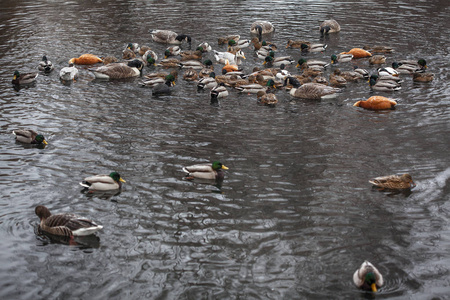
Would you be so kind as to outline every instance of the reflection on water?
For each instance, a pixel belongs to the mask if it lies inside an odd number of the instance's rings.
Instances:
[[[366,258],[376,265],[387,281],[376,298],[446,298],[448,271],[449,156],[449,88],[447,35],[444,28],[448,18],[448,5],[445,1],[403,3],[390,1],[345,2],[245,1],[231,2],[115,1],[24,2],[4,1],[0,18],[0,88],[2,92],[0,103],[0,170],[2,194],[0,224],[1,298],[130,298],[205,299],[214,298],[276,299],[373,298],[353,286],[352,274]],[[416,84],[406,76],[401,90],[392,95],[398,102],[396,110],[379,113],[351,106],[357,101],[374,95],[366,82],[350,84],[333,100],[313,101],[293,99],[283,91],[277,91],[278,105],[272,108],[258,105],[255,95],[240,94],[230,89],[230,95],[212,106],[209,93],[197,93],[196,84],[178,79],[171,96],[156,98],[149,89],[139,88],[140,79],[97,82],[85,66],[79,66],[80,79],[64,85],[57,74],[70,58],[86,53],[119,57],[129,41],[149,46],[161,56],[167,45],[152,43],[149,32],[153,29],[168,29],[193,36],[193,46],[205,41],[221,52],[227,47],[217,45],[217,37],[236,33],[250,39],[249,26],[255,19],[269,19],[277,28],[270,40],[278,45],[279,55],[291,55],[296,61],[301,55],[298,49],[284,49],[288,38],[328,43],[327,51],[302,55],[308,59],[329,60],[331,54],[366,45],[391,45],[396,52],[386,55],[388,62],[424,57],[435,76],[433,83]],[[56,211],[72,211],[99,221],[105,228],[95,236],[67,241],[33,233],[38,223],[33,208],[41,203]],[[220,159],[230,168],[221,184],[183,180],[182,166]],[[119,193],[84,193],[78,183],[85,175],[114,171],[124,175],[127,181]],[[379,175],[410,173],[418,186],[408,192],[395,193],[373,190],[368,180]],[[34,86],[15,89],[11,84],[13,71],[33,71],[44,54],[55,64],[54,72],[38,78]],[[15,143],[12,130],[25,127],[44,133],[49,143],[45,149]],[[332,16],[341,23],[342,33],[320,37],[319,21]],[[242,68],[247,74],[261,62],[251,48],[246,48]],[[351,70],[354,65],[376,71],[363,59],[337,66],[343,70]],[[144,74],[161,69],[147,66]],[[220,74],[220,65],[215,65],[216,74]],[[289,72],[299,73],[292,65]]]

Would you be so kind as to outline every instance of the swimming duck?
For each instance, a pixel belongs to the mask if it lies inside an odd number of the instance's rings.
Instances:
[[[120,174],[116,172],[112,172],[108,175],[96,175],[85,178],[80,184],[82,186],[87,189],[91,191],[100,191],[117,190],[121,188],[123,182],[127,182],[121,178]]]
[[[286,47],[286,49],[289,48],[301,48],[302,46],[302,44],[310,45],[311,43],[307,41],[303,40],[288,40]]]
[[[212,47],[208,44],[210,43],[204,42],[203,42],[199,44],[197,48],[202,48],[202,51],[203,53],[212,51]]]
[[[15,136],[16,141],[28,144],[42,144],[46,145],[48,144],[43,135],[36,132],[32,130],[14,130],[13,133]]]
[[[327,47],[327,45],[325,44],[302,44],[300,48],[303,53],[314,52],[324,52]]]
[[[47,207],[40,205],[35,208],[35,214],[39,217],[40,221],[40,228],[41,230],[53,235],[72,237],[73,236],[83,236],[90,235],[103,228],[103,226],[97,224],[93,221],[89,219],[73,214],[69,213],[63,213],[52,215]]]
[[[283,64],[286,65],[293,64],[294,62],[294,60],[289,56],[277,57],[273,57],[269,55],[270,56],[266,56],[265,61],[264,59],[263,65],[269,66],[270,67],[275,66],[279,66]]]
[[[397,105],[397,102],[391,99],[381,96],[373,96],[366,100],[358,101],[352,106],[354,106],[361,107],[366,109],[373,110],[381,110],[394,109],[395,105]]]
[[[38,70],[47,73],[51,73],[49,72],[53,71],[54,67],[51,61],[49,61],[45,55],[44,55],[38,66]]]
[[[104,57],[101,57],[102,60],[104,65],[110,64],[111,63],[118,62],[118,59],[116,57],[112,56],[108,56]]]
[[[393,68],[391,67],[384,67],[382,68],[378,68],[377,70],[378,76],[383,77],[399,77],[399,72]]]
[[[171,46],[167,48],[164,53],[164,59],[166,59],[170,56],[176,56],[180,54],[181,52],[181,48],[178,46]]]
[[[328,98],[335,97],[336,93],[340,91],[340,89],[332,87],[317,83],[306,83],[298,87],[293,87],[290,91],[290,95],[297,98],[310,99],[315,100],[319,100],[323,98]]]
[[[387,46],[372,46],[374,47],[368,46],[367,45],[363,47],[363,49],[368,51],[372,53],[393,53],[394,51],[395,50],[391,47]]]
[[[417,68],[415,69],[425,69],[427,68],[427,64],[425,59],[421,58],[416,61],[412,60],[403,60],[399,61],[399,64],[413,66]]]
[[[323,21],[319,26],[319,28],[321,35],[322,35],[330,33],[335,33],[340,31],[341,29],[339,24],[336,20],[332,19],[331,19]]]
[[[245,93],[257,94],[259,91],[263,91],[265,92],[270,88],[274,88],[275,90],[276,86],[274,80],[270,79],[269,79],[266,84],[265,86],[256,83],[252,84],[236,86],[235,88],[239,91]]]
[[[278,102],[276,95],[272,93],[266,93],[266,91],[258,91],[257,94],[258,103],[261,104],[269,106],[275,106]]]
[[[88,65],[94,64],[102,62],[102,59],[99,57],[95,55],[91,54],[84,54],[77,58],[73,58],[69,60],[69,64]]]
[[[377,288],[379,288],[384,285],[383,277],[376,267],[369,262],[365,260],[360,267],[360,268],[356,270],[353,276],[353,281],[358,288],[369,291],[377,292]]]
[[[164,58],[166,59],[162,59],[157,65],[161,66],[165,68],[177,68],[181,67],[181,61],[175,58]]]
[[[334,64],[339,62],[342,63],[351,61],[353,58],[353,54],[334,54],[332,55],[331,56],[331,63]]]
[[[170,86],[171,87],[175,85],[175,77],[172,75],[170,74],[165,77],[165,81],[164,83],[160,83],[153,87],[152,92],[152,96],[169,95],[171,92]]]
[[[158,58],[158,55],[152,50],[147,50],[142,56],[142,60],[143,60],[145,65],[156,65],[156,62]]]
[[[122,63],[115,63],[103,66],[91,68],[87,69],[94,74],[96,78],[101,79],[121,79],[135,77],[140,76],[144,66],[143,62],[139,60],[128,62],[128,64]]]
[[[253,22],[251,26],[250,31],[253,34],[257,34],[260,41],[262,40],[262,34],[266,34],[271,33],[274,31],[274,27],[272,23],[268,21],[263,21],[265,20],[261,21],[257,21]]]
[[[159,76],[158,76],[144,80],[141,85],[144,86],[152,88],[161,83],[165,83],[165,78],[168,74],[163,77]]]
[[[210,75],[211,76],[202,78],[198,81],[197,86],[198,90],[211,89],[217,86],[217,83],[215,79],[215,74],[214,72],[210,72]]]
[[[400,84],[394,81],[384,80],[379,80],[378,76],[374,75],[372,75],[369,80],[370,86],[372,90],[381,91],[391,92],[393,91],[400,90],[401,88]]]
[[[219,37],[218,40],[218,45],[228,44],[228,43],[230,40],[239,41],[240,37],[240,35],[228,35],[224,37]]]
[[[207,77],[209,77],[210,72],[214,71],[214,67],[212,61],[209,59],[208,59],[203,62],[204,66],[199,72],[199,74],[198,74],[200,78]]]
[[[34,83],[37,77],[38,77],[38,73],[37,72],[29,73],[22,73],[22,75],[19,71],[15,71],[14,74],[12,81],[12,84],[16,85],[25,84],[29,84]]]
[[[159,43],[172,44],[180,45],[183,41],[186,41],[189,45],[189,49],[191,45],[191,37],[187,35],[183,34],[180,35],[172,31],[168,30],[152,30],[151,33],[152,40]]]
[[[386,57],[383,55],[375,55],[371,57],[370,57],[368,61],[369,61],[369,64],[384,64],[386,61]]]
[[[430,72],[425,72],[422,70],[418,70],[413,73],[413,81],[420,82],[429,82],[433,80],[434,78],[434,74]]]
[[[369,72],[365,69],[361,68],[357,66],[354,66],[354,73],[355,71],[358,75],[359,73],[360,79],[369,79]]]
[[[360,79],[362,79],[362,78],[361,74],[354,71],[342,71],[339,69],[335,69],[334,72],[335,75],[341,76],[348,82],[356,82]]]
[[[180,67],[183,68],[191,68],[198,69],[202,69],[206,66],[203,63],[197,60],[188,60],[186,61],[181,61],[180,63]]]
[[[416,66],[407,64],[397,63],[399,62],[393,62],[392,64],[392,68],[397,72],[400,74],[405,74],[412,75],[416,70],[420,70],[421,69]]]
[[[192,68],[190,68],[185,71],[183,75],[183,79],[187,81],[193,81],[197,80],[198,76],[198,73]]]
[[[241,50],[237,51],[235,55],[229,52],[221,52],[214,50],[213,49],[214,56],[217,62],[222,64],[226,64],[227,59],[229,63],[229,64],[236,65],[238,65],[242,63],[242,59],[246,59],[245,56],[244,52]]]
[[[343,52],[340,54],[352,54],[353,56],[353,58],[360,58],[369,57],[373,55],[369,52],[363,49],[359,48],[354,48],[347,52]]]
[[[221,170],[226,170],[230,169],[218,161],[215,161],[211,164],[199,164],[185,167],[184,166],[182,170],[187,173],[186,177],[190,179],[197,178],[204,179],[219,180],[223,180],[225,173]]]
[[[141,45],[138,49],[138,54],[142,56],[149,50],[152,50],[151,47],[144,45],[142,47]]]
[[[180,53],[181,59],[181,61],[194,60],[200,60],[202,59],[203,51],[202,53],[203,48],[199,47],[194,51],[183,51]]]
[[[135,53],[139,53],[139,44],[137,43],[128,43],[126,47],[126,49],[128,49],[134,52]]]
[[[122,59],[127,60],[136,58],[136,53],[133,51],[127,48],[128,49],[123,50],[122,57]]]
[[[408,189],[412,187],[415,187],[416,185],[412,179],[411,175],[407,174],[399,175],[392,175],[377,177],[369,180],[369,182],[377,187],[381,188],[390,189]]]
[[[324,61],[316,60],[307,60],[303,58],[300,58],[296,66],[297,68],[299,67],[302,69],[306,69],[310,68],[311,69],[315,69],[319,71],[322,71],[330,65],[331,64]]]
[[[251,40],[245,39],[247,40],[240,40],[238,41],[230,40],[228,43],[229,46],[232,46],[240,48],[246,48],[251,45]],[[229,44],[231,43],[232,45]]]
[[[75,81],[78,77],[78,69],[73,65],[75,64],[69,64],[69,66],[61,69],[59,75],[61,80],[66,81]]]
[[[246,85],[251,83],[249,80],[241,78],[241,77],[235,74],[230,75],[228,74],[224,75],[220,75],[215,77],[218,84],[223,84],[227,86],[234,87],[242,85]]]
[[[336,72],[336,70],[332,73],[330,74],[329,79],[330,86],[337,87],[343,87],[347,85],[347,81],[344,77],[340,75],[340,71],[339,68]]]
[[[211,100],[211,102],[213,102],[217,100],[219,98],[223,98],[228,96],[229,94],[229,93],[224,84],[225,83],[221,83],[217,85],[215,86],[217,87],[212,88],[210,92]]]

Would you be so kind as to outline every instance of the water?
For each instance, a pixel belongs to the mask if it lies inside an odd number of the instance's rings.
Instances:
[[[366,294],[353,287],[352,274],[366,258],[381,270],[386,282],[375,297],[393,299],[448,299],[449,253],[449,108],[448,41],[449,4],[445,1],[416,1],[411,2],[393,1],[317,1],[313,2],[259,1],[207,2],[86,1],[60,2],[3,1],[0,16],[0,107],[1,245],[0,299],[65,298],[112,299],[281,299],[368,298]],[[95,81],[85,67],[79,66],[81,78],[71,85],[62,85],[57,75],[70,58],[86,53],[119,56],[127,43],[148,44],[161,56],[166,46],[150,42],[150,29],[168,29],[192,35],[194,46],[206,40],[218,51],[217,37],[236,33],[248,39],[250,24],[257,19],[269,19],[277,28],[272,38],[282,53],[299,58],[298,50],[284,48],[288,39],[305,39],[320,43],[318,21],[332,16],[341,23],[342,32],[324,39],[329,48],[323,53],[306,56],[328,60],[331,54],[366,45],[391,45],[397,52],[387,55],[388,61],[424,57],[436,79],[428,84],[416,84],[408,77],[394,96],[400,103],[395,111],[375,112],[353,107],[353,102],[372,96],[367,83],[349,84],[335,100],[313,101],[293,99],[284,91],[276,92],[280,103],[274,108],[256,105],[256,96],[233,92],[216,107],[210,106],[208,93],[197,93],[195,85],[179,78],[171,96],[152,98],[150,89],[139,87],[139,79],[109,82]],[[35,233],[38,220],[33,209],[41,203],[54,212],[72,211],[91,217],[105,227],[95,236],[76,240],[78,245],[68,245],[68,240],[51,241]],[[230,168],[221,186],[183,181],[182,166],[219,159]],[[119,195],[86,195],[77,183],[85,176],[117,170],[127,182]],[[418,186],[409,193],[390,194],[371,189],[368,179],[379,175],[410,172]],[[45,53],[57,68],[51,75],[40,74],[35,86],[15,90],[10,83],[14,70],[32,71]],[[44,133],[50,144],[44,149],[15,144],[11,131],[18,128],[32,128]],[[246,48],[243,69],[248,72],[261,63],[250,48]],[[374,71],[365,59],[340,66],[344,71],[355,64]]]

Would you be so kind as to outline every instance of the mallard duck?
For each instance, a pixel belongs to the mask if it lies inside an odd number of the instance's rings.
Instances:
[[[298,87],[293,87],[290,91],[290,95],[297,98],[310,99],[315,100],[319,100],[323,98],[331,98],[336,96],[336,93],[340,91],[340,89],[332,87],[317,83],[306,83]]]
[[[228,96],[229,94],[229,93],[224,84],[225,83],[221,83],[217,85],[215,86],[217,87],[212,88],[210,92],[211,100],[213,102],[219,98],[223,98]]]
[[[180,67],[183,68],[203,69],[205,66],[202,62],[195,60],[189,60],[185,61],[181,61],[180,63]]]
[[[374,178],[369,180],[370,183],[377,187],[387,189],[408,189],[412,187],[415,187],[416,185],[412,179],[411,175],[407,174],[402,174],[404,175],[391,175],[379,177]]]
[[[401,88],[400,84],[394,81],[383,80],[379,80],[377,75],[372,75],[369,80],[369,83],[372,90],[390,92],[400,90]]]
[[[416,70],[420,70],[421,69],[416,66],[407,64],[397,63],[399,62],[393,62],[392,64],[392,68],[397,72],[400,74],[405,74],[412,75]]]
[[[341,29],[339,24],[336,20],[332,19],[330,19],[322,22],[319,26],[320,33],[323,35],[326,34],[331,33],[335,33],[340,31]]]
[[[217,86],[217,83],[215,79],[215,73],[211,71],[209,77],[205,77],[200,79],[197,84],[197,86],[198,90],[211,89]]]
[[[230,169],[218,161],[215,161],[211,164],[199,164],[185,167],[184,166],[182,170],[187,173],[186,177],[190,179],[197,178],[204,179],[219,180],[223,180],[225,173],[221,170],[226,170]]]
[[[257,95],[258,103],[261,104],[269,106],[275,106],[278,102],[276,95],[272,93],[266,93],[266,91],[258,91]]]
[[[324,85],[328,85],[329,83],[327,79],[323,76],[317,76],[311,81],[314,83],[322,84]]]
[[[198,76],[198,73],[192,68],[190,68],[185,71],[183,75],[183,79],[187,81],[193,81],[197,80]]]
[[[167,75],[172,74],[176,80],[178,76],[178,71],[176,70],[172,70],[170,73],[166,72],[155,72],[144,75],[144,78],[151,79],[158,77],[159,77],[164,79]]]
[[[171,89],[170,88],[175,85],[175,77],[172,75],[170,74],[165,77],[165,81],[164,83],[160,83],[153,87],[152,91],[152,95],[155,96],[168,95],[171,93]]]
[[[247,40],[242,40],[234,41],[236,40],[231,40],[228,42],[228,46],[240,48],[245,48],[251,45],[251,40],[245,39]]]
[[[121,178],[120,174],[116,172],[112,172],[108,175],[96,175],[85,178],[80,184],[82,186],[87,189],[91,191],[100,191],[117,190],[121,188],[123,182],[127,182]]]
[[[236,86],[235,88],[239,91],[245,93],[253,94],[257,94],[260,91],[268,92],[266,91],[270,88],[274,88],[275,90],[276,86],[274,80],[270,79],[269,79],[266,84],[265,86],[256,83],[252,84]]]
[[[38,66],[38,70],[47,73],[51,73],[49,72],[53,71],[54,67],[51,61],[49,61],[45,55],[44,55]]]
[[[272,23],[268,21],[263,21],[257,21],[253,22],[251,26],[250,31],[253,34],[257,34],[259,38],[259,40],[261,40],[262,34],[266,34],[271,33],[274,31],[274,27]]]
[[[202,48],[202,51],[203,53],[212,51],[212,47],[208,44],[210,43],[204,42],[203,42],[199,44],[197,48]]]
[[[378,68],[377,71],[379,77],[399,77],[399,72],[393,68],[391,67],[385,67],[381,68]]]
[[[382,96],[373,96],[366,100],[357,101],[353,106],[361,107],[366,109],[373,110],[381,110],[394,109],[395,105],[397,105],[397,102],[392,99],[387,98]]]
[[[149,50],[152,50],[151,47],[144,45],[142,47],[141,45],[138,49],[138,54],[142,56]]]
[[[135,77],[140,76],[144,66],[143,62],[139,60],[128,62],[128,64],[122,63],[115,63],[103,66],[91,68],[87,69],[92,72],[96,78],[101,79],[121,79]]]
[[[273,57],[269,55],[270,56],[266,56],[265,61],[264,59],[263,65],[265,65],[269,67],[275,66],[279,66],[283,64],[286,65],[293,64],[294,62],[294,60],[289,56],[277,57]]]
[[[354,48],[347,52],[343,52],[339,54],[352,54],[353,56],[353,58],[360,58],[369,57],[373,55],[369,52],[363,49],[359,48]]]
[[[139,44],[137,43],[128,43],[125,49],[128,49],[134,52],[135,53],[139,53]]]
[[[97,224],[93,221],[89,219],[73,214],[69,213],[64,213],[52,215],[47,207],[40,205],[35,208],[35,214],[39,217],[40,221],[40,229],[43,231],[53,235],[72,237],[75,236],[83,236],[90,235],[103,228],[103,226]]]
[[[433,80],[434,78],[434,74],[430,72],[425,72],[422,70],[418,70],[413,73],[413,81],[420,82],[429,82]]]
[[[75,81],[78,77],[78,69],[73,65],[75,64],[69,64],[69,66],[61,69],[59,75],[61,80],[66,81]]]
[[[168,74],[163,77],[159,76],[154,77],[147,80],[147,79],[142,82],[141,85],[144,86],[152,88],[161,83],[165,83],[165,78]]]
[[[122,59],[127,60],[136,58],[136,53],[133,51],[127,48],[128,49],[123,50],[122,57]]]
[[[166,59],[171,56],[176,56],[180,54],[181,52],[181,48],[178,46],[171,46],[167,48],[164,53],[164,59]]]
[[[218,45],[228,44],[228,43],[230,40],[239,41],[240,37],[240,35],[228,35],[224,37],[219,37],[218,40]]]
[[[216,81],[219,85],[223,83],[223,84],[227,86],[234,87],[242,85],[250,84],[250,81],[242,78],[239,76],[235,74],[230,75],[228,74],[224,75],[220,75],[215,77]]]
[[[369,79],[369,72],[365,69],[361,68],[357,66],[354,66],[354,72],[355,72],[360,75],[360,78],[363,79]]]
[[[330,86],[337,87],[343,87],[347,85],[347,81],[344,77],[340,75],[340,71],[338,68],[336,73],[336,69],[333,73],[330,74],[329,79]]]
[[[315,69],[319,71],[322,71],[327,68],[330,64],[330,63],[324,61],[318,60],[305,60],[304,58],[300,58],[297,63],[296,67],[298,68],[299,67],[302,69],[308,69],[306,68]]]
[[[286,47],[286,49],[289,48],[301,48],[303,44],[308,45],[312,44],[311,43],[307,41],[303,40],[288,40]]]
[[[384,64],[386,61],[386,57],[383,55],[375,55],[369,58],[369,64]]]
[[[152,50],[147,50],[142,56],[142,60],[143,60],[145,65],[156,65],[156,62],[158,58],[158,55]]]
[[[300,48],[303,53],[314,52],[324,52],[327,47],[327,45],[325,44],[302,44]]]
[[[17,85],[26,84],[30,84],[35,82],[37,77],[38,77],[38,73],[37,72],[29,73],[22,73],[22,75],[19,71],[15,71],[13,76],[12,83],[12,84]]]
[[[367,45],[363,47],[363,49],[368,51],[372,53],[393,53],[394,51],[395,50],[391,47],[385,46],[372,46],[374,47],[368,46]]]
[[[73,58],[69,60],[69,64],[88,65],[94,64],[102,62],[102,59],[99,57],[95,55],[91,54],[84,54],[77,58]]]
[[[360,267],[360,268],[356,270],[353,276],[353,281],[358,288],[369,291],[377,292],[377,288],[379,288],[384,285],[383,277],[376,267],[367,261],[364,261]]]
[[[28,144],[42,144],[46,145],[48,144],[43,135],[36,132],[32,130],[14,130],[13,133],[15,136],[16,141]]]
[[[191,37],[187,35],[183,34],[178,34],[172,31],[168,30],[152,30],[151,33],[152,40],[159,43],[172,44],[180,45],[183,41],[186,41],[189,45],[190,48],[191,44]]]
[[[194,60],[201,60],[203,55],[203,51],[202,53],[203,48],[199,47],[194,51],[183,51],[180,53],[181,59],[181,61]]]
[[[334,54],[332,55],[331,56],[331,63],[334,64],[339,62],[342,63],[351,61],[353,58],[353,54]]]
[[[334,72],[335,75],[341,76],[348,82],[356,82],[360,79],[362,79],[362,75],[354,71],[342,71],[339,69],[335,69]]]
[[[416,68],[417,69],[425,69],[427,68],[427,64],[425,59],[421,58],[416,61],[412,60],[403,60],[399,61],[399,64],[412,66]]]
[[[181,61],[175,58],[165,58],[167,59],[162,59],[157,65],[161,66],[165,68],[180,68],[181,66]]]
[[[242,59],[246,59],[245,56],[244,52],[241,50],[237,51],[235,55],[229,52],[221,52],[214,50],[213,49],[214,56],[217,62],[225,65],[227,60],[229,64],[236,65],[238,65],[242,63]]]
[[[118,62],[118,59],[116,57],[112,56],[108,56],[104,57],[101,57],[102,60],[104,65],[109,65],[107,64]]]

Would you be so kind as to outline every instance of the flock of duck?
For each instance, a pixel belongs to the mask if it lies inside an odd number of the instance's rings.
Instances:
[[[134,43],[128,44],[122,55],[123,62],[112,56],[102,58],[92,54],[85,54],[69,60],[69,66],[62,68],[59,74],[63,83],[77,80],[79,71],[76,65],[87,65],[104,64],[87,69],[98,79],[118,79],[142,76],[141,85],[152,89],[152,95],[169,95],[179,75],[179,71],[183,70],[183,80],[195,81],[198,89],[210,91],[211,103],[217,103],[217,98],[228,97],[230,87],[244,93],[256,94],[259,103],[273,106],[278,102],[274,91],[285,90],[294,97],[309,99],[321,99],[327,97],[333,97],[350,82],[369,81],[372,91],[393,92],[400,89],[402,80],[400,75],[410,75],[413,80],[425,82],[433,80],[433,74],[426,71],[426,60],[392,62],[392,67],[382,67],[386,62],[385,53],[394,52],[392,48],[383,46],[354,48],[347,52],[331,55],[331,62],[301,58],[296,61],[291,56],[277,56],[278,47],[274,43],[264,40],[263,36],[274,32],[274,27],[269,21],[256,21],[251,25],[250,32],[255,36],[250,40],[242,40],[238,34],[218,38],[218,45],[226,45],[228,51],[220,52],[215,50],[206,42],[199,44],[196,50],[184,50],[180,47],[182,43],[187,43],[190,49],[192,40],[190,36],[167,30],[152,30],[151,35],[153,42],[171,45],[164,51],[164,58],[160,60],[157,54],[148,46],[140,46]],[[90,235],[104,227],[91,220],[70,213],[52,214],[45,206],[39,205],[34,211],[40,219],[40,229],[48,234],[68,237]],[[79,184],[89,192],[119,190],[125,181],[116,171],[106,175],[94,175],[86,178]],[[354,274],[353,279],[355,284],[364,290],[375,291],[383,285],[383,276],[370,262],[365,261]],[[229,169],[218,160],[210,164],[195,165],[182,168],[188,179],[224,180],[224,171]],[[416,185],[409,174],[377,177],[368,181],[379,189],[396,190],[410,189]],[[322,74],[330,64],[344,65],[352,60],[367,58],[370,65],[379,66],[372,75],[366,70],[355,66],[351,71],[333,70],[328,79]],[[366,100],[357,101],[354,106],[375,110],[392,109],[397,104],[395,100],[382,96],[375,95]],[[40,145],[48,144],[44,136],[32,130],[13,130],[17,142]],[[240,66],[245,58],[243,49],[254,46],[255,53],[265,68],[255,67],[250,74],[244,73]],[[301,53],[322,52],[326,49],[326,44],[316,44],[303,40],[289,40],[285,48],[299,48]],[[22,73],[15,71],[12,83],[16,85],[30,84],[36,81],[38,73]],[[321,35],[332,34],[340,31],[340,25],[335,20],[329,19],[320,24],[319,29]],[[38,71],[48,73],[54,70],[53,64],[44,56],[38,67]],[[201,61],[206,53],[212,53],[215,61],[221,66],[222,74],[216,76],[212,59]],[[159,66],[165,69],[171,69],[171,72],[160,71],[143,75],[143,71],[145,66]],[[295,62],[302,74],[292,74],[285,68]]]

